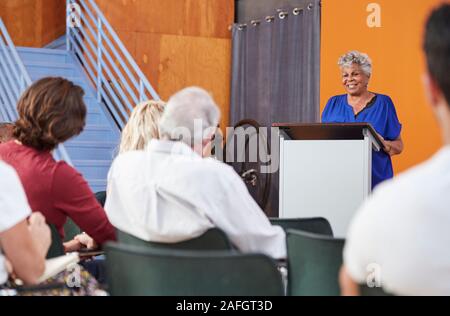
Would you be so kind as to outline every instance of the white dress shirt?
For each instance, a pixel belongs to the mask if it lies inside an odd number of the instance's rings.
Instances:
[[[261,252],[276,258],[286,258],[285,234],[281,227],[271,225],[268,219],[249,193],[244,183],[231,167],[213,159],[200,157],[188,146],[180,142],[152,140],[145,151],[136,151],[124,153],[115,159],[108,176],[108,190],[105,209],[112,224],[119,229],[146,241],[165,242],[177,242],[197,237],[210,228],[217,227],[223,230],[237,248],[244,252]]]
[[[3,162],[0,161],[0,233],[8,230],[13,227],[26,218],[31,214],[31,210],[21,183],[14,169]],[[5,265],[5,260],[1,250],[1,239],[0,241],[0,285],[6,282],[8,277]]]
[[[450,295],[450,145],[441,150],[429,161],[379,186],[369,200],[362,207],[352,222],[344,251],[344,261],[350,275],[356,282],[365,283],[369,274],[379,280],[386,291],[399,295]]]

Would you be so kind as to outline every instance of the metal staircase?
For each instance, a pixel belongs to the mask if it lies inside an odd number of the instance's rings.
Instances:
[[[18,47],[17,50],[21,59],[33,82],[44,77],[54,76],[63,77],[82,87],[85,92],[84,100],[87,107],[87,123],[83,132],[78,136],[66,142],[64,145],[74,167],[84,175],[94,192],[104,190],[106,186],[106,179],[109,168],[114,155],[114,151],[118,144],[120,137],[120,131],[112,120],[106,116],[109,114],[97,100],[95,91],[85,74],[82,68],[75,62],[74,57],[70,52],[62,50],[42,49]]]
[[[67,24],[66,43],[62,46],[62,39],[58,39],[47,48],[37,48],[15,47],[11,40],[0,18],[0,121],[14,121],[17,117],[15,105],[20,95],[32,82],[44,77],[53,76],[63,77],[82,87],[85,92],[84,100],[88,110],[86,127],[80,135],[68,141],[58,148],[55,154],[55,159],[63,159],[75,167],[86,179],[94,192],[105,190],[107,174],[120,139],[120,131],[125,124],[133,107],[139,102],[149,99],[160,99],[93,0],[67,0]]]

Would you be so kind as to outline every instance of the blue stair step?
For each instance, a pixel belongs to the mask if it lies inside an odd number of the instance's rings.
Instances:
[[[85,177],[89,177],[93,179],[106,179],[109,171],[110,166],[112,162],[111,160],[73,160],[73,164]]]
[[[116,154],[118,146],[118,142],[104,141],[79,141],[74,139],[67,141],[64,145],[69,153],[72,160],[110,160],[114,158]]]
[[[113,141],[116,139],[116,135],[112,133],[111,127],[107,125],[86,125],[82,133],[74,138],[74,140],[79,141]]]
[[[89,181],[89,182],[91,189],[94,193],[102,191],[106,191],[107,184],[107,180],[99,179],[93,179]]]
[[[87,96],[85,95],[83,99],[87,108],[89,113],[102,113],[99,111],[101,111],[98,105],[98,103],[97,99],[93,96]]]
[[[33,82],[44,77],[53,76],[57,76],[65,78],[80,86],[85,92],[84,100],[87,110],[86,126],[81,134],[68,141],[64,145],[66,150],[74,166],[85,178],[94,192],[106,190],[106,186],[107,176],[111,163],[117,152],[118,145],[120,140],[120,133],[116,125],[108,114],[106,109],[97,100],[97,96],[95,88],[71,53],[64,50],[26,48],[20,47],[18,51]]]
[[[51,49],[55,49],[66,50],[67,44],[66,37],[65,35],[61,37],[52,42],[45,46],[45,48]]]
[[[61,76],[64,78],[70,81],[79,86],[85,91],[85,95],[88,96],[94,96],[89,83],[83,80],[83,79],[79,77],[75,77]],[[30,77],[33,82],[48,76],[48,75],[34,73],[30,73]]]
[[[66,51],[39,48],[17,47],[18,53],[22,60],[40,62],[48,62],[50,61],[56,63],[65,63],[70,60]]]
[[[108,124],[107,120],[102,113],[100,113],[97,109],[97,112],[88,111],[88,114],[86,118],[86,125],[101,125]]]
[[[0,122],[4,122],[6,121],[6,117],[4,117],[2,113],[4,112],[0,110]],[[0,102],[0,106],[2,110],[4,107]]]
[[[25,61],[24,64],[28,71],[31,76],[41,76],[39,77],[52,76],[71,77],[78,75],[78,72],[74,65],[66,63],[62,63],[35,61]]]

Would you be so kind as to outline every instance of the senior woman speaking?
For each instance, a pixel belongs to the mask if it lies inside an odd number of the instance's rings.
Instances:
[[[402,126],[398,119],[394,105],[390,97],[369,91],[368,86],[372,71],[372,66],[371,59],[365,54],[356,51],[352,51],[340,57],[338,64],[342,73],[342,81],[346,94],[335,96],[329,100],[322,114],[322,123],[350,123],[363,122],[370,123],[383,141],[384,146],[384,150],[379,152],[374,152],[372,157],[372,188],[385,180],[393,177],[393,170],[391,156],[400,154],[403,150],[403,142],[401,138],[401,130]]]

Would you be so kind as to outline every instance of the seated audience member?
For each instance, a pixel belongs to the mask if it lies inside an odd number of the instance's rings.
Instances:
[[[118,229],[144,240],[171,243],[198,237],[207,230],[215,226],[223,230],[237,248],[244,252],[261,252],[276,258],[286,258],[285,235],[281,227],[272,226],[263,212],[251,196],[242,180],[231,167],[211,158],[203,158],[204,153],[209,144],[218,124],[220,112],[212,97],[204,90],[192,87],[183,90],[174,95],[168,102],[160,122],[160,140],[152,139],[144,151],[133,151],[119,155],[113,163],[108,178],[108,195],[105,207],[110,220]]]
[[[20,279],[25,285],[36,285],[44,272],[45,260],[51,241],[50,229],[46,224],[44,216],[38,212],[32,213],[22,186],[14,169],[0,161],[0,291],[4,289],[11,290],[17,289],[16,279]],[[78,269],[68,269],[40,283],[40,289],[31,291],[20,291],[20,296],[47,296],[51,295],[64,296],[81,296],[102,294],[99,290],[99,286],[96,280],[86,271],[82,267]],[[73,283],[73,287],[60,287],[52,289],[46,289],[49,285],[64,284],[68,281]],[[73,279],[73,271],[78,271],[77,280]]]
[[[8,279],[8,274],[14,272],[14,274],[26,284],[36,284],[39,278],[44,273],[45,260],[51,241],[51,236],[49,227],[45,223],[45,219],[41,214],[36,212],[32,215],[26,197],[19,179],[13,168],[10,167],[4,163],[0,161],[0,290]]]
[[[0,123],[0,144],[5,143],[9,141],[13,140],[13,132],[14,124],[10,123]]]
[[[381,285],[386,292],[398,295],[450,295],[450,255],[446,250],[450,241],[450,146],[450,4],[443,4],[432,13],[426,25],[424,48],[427,61],[428,71],[424,77],[425,89],[430,103],[442,131],[445,145],[433,158],[390,181],[380,185],[373,195],[361,208],[352,222],[344,251],[344,265],[341,271],[341,278],[342,295],[355,295],[359,293],[358,284],[366,284],[366,279],[374,283],[368,285]]]
[[[64,233],[63,227],[67,217],[71,218],[79,227],[93,238],[98,245],[106,241],[115,239],[115,230],[108,220],[106,214],[96,199],[82,175],[64,161],[56,162],[52,155],[52,151],[61,143],[80,133],[85,126],[86,107],[83,101],[83,90],[69,81],[62,78],[45,78],[36,82],[28,88],[20,98],[17,107],[19,117],[14,128],[14,136],[16,140],[0,145],[0,158],[15,169],[20,178],[32,210],[42,212],[47,222],[56,226],[63,239]],[[77,250],[81,245],[77,240],[65,245],[67,251]]]
[[[150,140],[154,138],[159,138],[158,122],[164,110],[165,102],[161,101],[155,101],[151,100],[139,104],[135,107],[127,123],[122,132],[121,141],[119,149],[119,154],[135,150],[143,150]],[[106,200],[106,191],[95,192],[96,200],[104,207]]]
[[[159,139],[159,133],[158,124],[164,110],[165,102],[161,101],[156,101],[150,100],[137,105],[134,109],[127,123],[122,132],[121,143],[120,142],[119,155],[129,151],[142,150],[145,148],[151,139]]]

